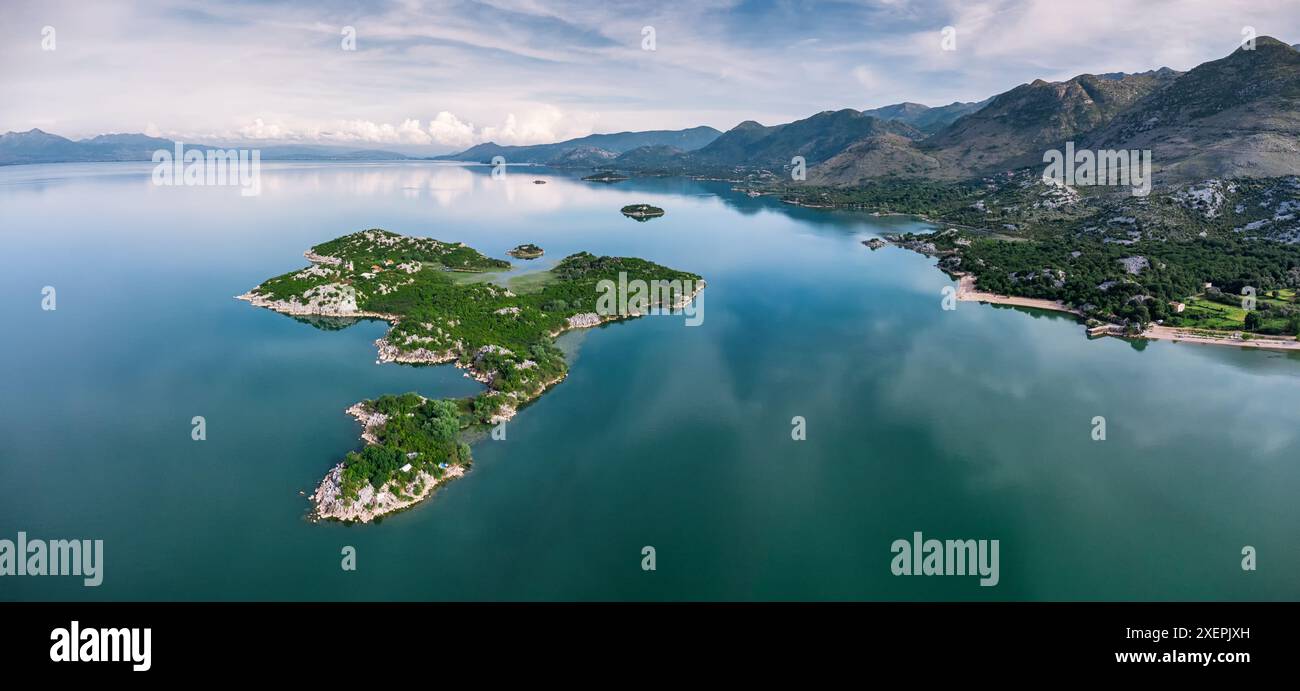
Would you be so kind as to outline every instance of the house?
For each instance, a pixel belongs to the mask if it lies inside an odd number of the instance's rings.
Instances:
[[[406,472],[410,472],[412,468],[412,464],[408,463],[400,467],[400,471],[404,473]]]
[[[1175,301],[1171,301],[1169,304],[1175,313],[1183,313],[1186,307],[1185,303]]]

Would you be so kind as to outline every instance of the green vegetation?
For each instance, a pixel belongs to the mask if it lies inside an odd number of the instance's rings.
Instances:
[[[390,315],[393,325],[381,345],[381,358],[417,363],[456,360],[487,385],[486,391],[469,400],[426,400],[414,394],[386,396],[363,405],[372,413],[383,413],[387,421],[369,429],[379,442],[346,456],[343,475],[344,497],[353,498],[367,483],[378,489],[391,479],[402,480],[403,488],[423,471],[440,478],[443,464],[466,466],[470,461],[469,450],[458,439],[462,431],[507,417],[567,374],[567,364],[553,337],[570,326],[569,317],[596,312],[602,279],[618,283],[622,273],[627,281],[698,281],[701,277],[634,258],[600,257],[584,252],[565,257],[552,270],[519,276],[511,282],[516,292],[482,279],[511,265],[491,259],[464,245],[402,236],[382,230],[367,230],[318,245],[311,250],[313,266],[269,280],[251,291],[255,297],[278,301],[266,306],[287,311],[326,309],[332,313],[363,312]],[[413,467],[404,473],[400,469],[408,463]]]
[[[647,204],[635,204],[622,207],[621,214],[638,221],[646,221],[652,218],[663,216],[665,212],[662,208],[657,207]]]
[[[1107,321],[1140,325],[1159,320],[1170,326],[1251,331],[1263,334],[1294,334],[1300,312],[1294,288],[1300,287],[1300,246],[1231,237],[1182,241],[1137,241],[1127,246],[1079,237],[1061,237],[1028,242],[1010,242],[952,230],[923,235],[905,234],[897,239],[906,246],[930,245],[945,270],[974,273],[979,289],[1002,294],[1059,300],[1081,309],[1088,316]],[[1242,308],[1242,291],[1254,287],[1257,296],[1255,317]],[[1173,303],[1186,304],[1181,314]]]
[[[582,180],[586,181],[610,183],[622,181],[629,179],[628,176],[612,171],[602,171],[591,175],[583,177]]]
[[[1242,296],[1211,289],[1205,293],[1189,299],[1183,312],[1166,320],[1166,324],[1183,327],[1231,331],[1246,331],[1266,335],[1300,335],[1300,310],[1294,289],[1281,289],[1257,294],[1254,310],[1243,309]]]
[[[451,401],[426,399],[414,393],[401,395],[386,395],[365,404],[366,409],[385,415],[388,421],[375,432],[379,443],[368,445],[359,452],[350,452],[345,458],[341,489],[346,498],[355,499],[359,490],[368,484],[376,488],[382,487],[391,480],[397,480],[402,488],[415,480],[422,471],[440,479],[449,465],[468,466],[471,461],[468,446],[457,439],[464,422],[460,413],[460,406]]]
[[[1295,334],[1300,323],[1293,290],[1300,284],[1300,180],[1294,177],[1219,180],[1162,188],[1145,197],[1105,186],[1068,188],[1042,182],[1040,169],[1025,169],[959,182],[884,177],[853,188],[798,186],[768,188],[786,201],[805,205],[919,215],[951,227],[940,232],[899,236],[900,245],[942,257],[939,264],[945,271],[974,274],[979,289],[1002,294],[1064,301],[1096,319],[1138,328],[1155,321],[1178,327],[1256,332],[1260,334]],[[1242,288],[1257,289],[1256,317],[1241,309]],[[1181,313],[1173,303],[1186,304]]]
[[[543,256],[545,250],[534,244],[529,243],[519,245],[507,252],[511,256],[522,259],[533,259]]]
[[[539,292],[549,284],[559,279],[551,270],[533,272],[511,277],[507,284],[510,290],[519,295]]]

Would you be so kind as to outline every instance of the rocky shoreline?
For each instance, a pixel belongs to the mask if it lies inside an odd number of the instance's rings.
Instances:
[[[381,516],[407,509],[427,498],[438,487],[464,475],[462,466],[450,466],[441,479],[421,470],[411,482],[403,484],[393,479],[378,489],[368,484],[360,490],[356,499],[348,500],[342,495],[343,462],[338,462],[327,474],[310,497],[314,505],[312,520],[332,520],[367,523]],[[379,443],[372,429],[387,421],[383,414],[369,410],[364,403],[357,403],[347,409],[346,413],[357,419],[363,426],[362,439],[371,444]]]
[[[313,506],[312,519],[367,523],[381,516],[407,509],[425,499],[439,486],[464,475],[466,468],[459,465],[450,465],[440,479],[422,470],[409,482],[402,484],[397,480],[390,480],[380,489],[368,484],[351,501],[342,495],[342,478],[345,462],[340,461],[329,470],[310,496]],[[404,352],[389,341],[391,331],[374,342],[377,349],[377,364],[393,362],[408,364],[440,364],[451,362],[458,368],[466,370],[466,375],[490,387],[495,373],[477,368],[485,354],[502,350],[499,346],[483,345],[467,363],[463,361],[463,343],[442,352],[420,348]],[[273,299],[257,293],[257,287],[236,298],[252,305],[293,316],[342,317],[383,319],[394,326],[400,321],[400,316],[347,308],[347,302],[325,305]],[[520,409],[563,380],[567,374],[561,374],[529,392],[503,392],[505,399],[488,422],[496,424],[512,419]],[[370,409],[367,401],[351,405],[345,412],[362,424],[361,438],[366,445],[381,443],[375,431],[387,422],[387,416]],[[639,311],[626,314],[599,315],[594,313],[574,315],[552,337],[569,330],[597,326],[607,322],[643,316]],[[676,310],[683,308],[697,298],[707,285],[701,278],[689,294],[681,295],[665,309]],[[309,251],[303,255],[314,264],[341,264],[337,258],[313,254]]]

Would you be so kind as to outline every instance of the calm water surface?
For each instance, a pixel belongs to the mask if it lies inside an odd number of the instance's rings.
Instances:
[[[243,198],[232,188],[154,187],[145,163],[0,168],[0,324],[0,537],[97,538],[105,540],[105,583],[85,589],[76,578],[0,578],[0,599],[316,600],[391,599],[1297,599],[1300,595],[1300,357],[1184,344],[1087,341],[1073,319],[962,302],[953,313],[940,310],[941,288],[952,283],[925,258],[893,247],[871,253],[860,241],[882,233],[926,227],[911,221],[793,208],[731,192],[727,185],[661,178],[600,186],[552,171],[515,169],[498,182],[483,168],[419,163],[265,165],[261,197]],[[573,360],[570,377],[509,423],[507,440],[478,443],[474,471],[413,510],[364,526],[309,523],[305,496],[334,462],[359,444],[357,426],[342,410],[359,399],[413,390],[429,396],[467,396],[480,387],[452,367],[375,366],[372,342],[386,327],[377,321],[326,330],[231,299],[266,278],[304,265],[304,248],[370,226],[471,244],[494,257],[525,241],[545,247],[544,265],[576,251],[639,256],[706,276],[705,323],[688,329],[680,317],[650,317],[562,337]],[[894,577],[889,544],[916,531],[935,538],[1000,539],[1000,585],[981,589],[973,578]],[[639,201],[662,206],[667,216],[642,224],[621,217],[619,207]],[[1258,549],[1258,572],[1240,570],[1244,545]],[[208,440],[190,440],[191,417],[207,418]],[[357,548],[357,571],[339,569],[344,545]],[[41,288],[57,288],[57,311],[41,311]],[[807,441],[791,441],[792,417],[807,419]],[[657,550],[657,571],[641,571],[641,548]],[[1091,440],[1092,418],[1107,418],[1107,440]]]

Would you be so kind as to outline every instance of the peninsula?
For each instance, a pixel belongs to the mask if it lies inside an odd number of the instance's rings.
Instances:
[[[584,252],[570,255],[539,277],[531,274],[510,288],[480,279],[484,273],[509,269],[509,262],[487,257],[468,246],[370,228],[317,245],[304,253],[310,266],[267,280],[238,298],[289,315],[384,319],[392,326],[376,343],[379,363],[435,364],[453,362],[487,387],[472,398],[432,400],[412,393],[359,402],[346,411],[363,424],[363,449],[349,453],[328,472],[312,495],[317,518],[364,522],[406,508],[429,496],[436,487],[465,473],[472,461],[467,439],[486,426],[502,423],[567,375],[567,363],[553,339],[561,332],[640,315],[644,310],[611,311],[599,308],[602,281],[639,280],[673,286],[648,307],[680,310],[706,286],[701,277],[636,258],[600,257]]]

